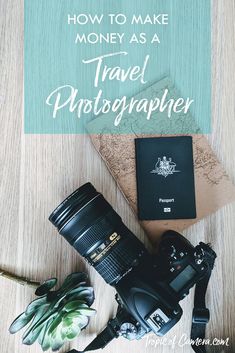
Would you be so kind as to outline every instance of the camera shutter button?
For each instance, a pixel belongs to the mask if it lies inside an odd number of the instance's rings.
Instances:
[[[204,252],[202,248],[198,248],[198,250],[197,248],[194,254],[195,260],[195,261],[197,265],[201,265],[203,261],[204,253]]]

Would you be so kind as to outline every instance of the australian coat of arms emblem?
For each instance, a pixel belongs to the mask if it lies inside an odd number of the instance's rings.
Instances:
[[[177,172],[181,172],[178,170],[176,170],[176,163],[172,161],[172,158],[167,159],[165,155],[162,159],[160,158],[158,158],[158,160],[156,164],[155,165],[155,169],[152,170],[151,173],[164,176],[165,178],[169,175],[171,175]]]

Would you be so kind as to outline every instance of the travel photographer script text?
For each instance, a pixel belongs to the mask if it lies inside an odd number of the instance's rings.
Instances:
[[[67,83],[53,90],[46,99],[46,104],[52,109],[52,116],[54,119],[58,117],[58,113],[67,110],[79,118],[87,114],[95,116],[102,114],[106,114],[111,112],[115,114],[114,125],[118,126],[121,122],[124,115],[135,113],[143,113],[147,120],[150,120],[154,112],[162,113],[166,113],[167,117],[171,118],[173,113],[180,114],[187,114],[194,101],[188,97],[185,99],[181,97],[171,98],[167,88],[164,89],[159,96],[149,98],[129,98],[125,95],[111,100],[104,96],[102,86],[111,81],[121,84],[127,81],[132,82],[136,81],[145,86],[148,82],[146,74],[151,57],[147,53],[141,65],[134,64],[128,67],[115,66],[110,64],[112,58],[118,59],[122,63],[128,56],[128,51],[117,51],[90,58],[84,58],[82,61],[83,65],[89,65],[89,70],[94,70],[93,82],[90,84],[97,90],[97,94],[91,99],[80,96],[79,88]],[[116,43],[123,44],[125,37],[125,33],[107,33],[105,34],[92,32],[88,34],[80,33],[77,34],[74,42],[76,44],[81,43],[90,45],[105,42],[112,44]],[[166,14],[156,14],[152,16],[148,15],[144,17],[140,15],[134,15],[130,20],[130,24],[137,24],[142,26],[146,24],[165,26],[169,24],[169,16]],[[82,26],[86,25],[89,21],[93,24],[98,23],[99,26],[104,20],[104,15],[91,17],[91,15],[79,14],[81,15],[68,15],[68,25],[78,25]],[[148,39],[151,45],[161,45],[161,39],[157,33],[152,34],[147,40],[146,32],[134,34],[127,38],[128,44],[146,44]],[[126,23],[127,17],[123,14],[109,14],[106,18],[111,26],[116,23],[121,26]]]

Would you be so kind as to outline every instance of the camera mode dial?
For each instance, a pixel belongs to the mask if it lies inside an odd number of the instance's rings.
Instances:
[[[164,245],[162,249],[162,250],[166,255],[168,259],[169,259],[171,263],[173,262],[177,262],[183,259],[187,254],[187,253],[180,249],[177,249],[175,245],[169,243]]]

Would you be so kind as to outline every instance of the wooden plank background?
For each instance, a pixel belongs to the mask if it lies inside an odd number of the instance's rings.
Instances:
[[[58,276],[62,280],[70,271],[87,270],[95,288],[96,296],[95,306],[99,312],[83,335],[65,348],[63,352],[70,347],[83,348],[105,324],[109,317],[115,313],[114,291],[91,268],[87,268],[83,261],[75,252],[56,232],[47,220],[49,214],[62,199],[83,183],[90,180],[116,208],[129,228],[147,244],[147,240],[105,166],[86,136],[23,135],[23,0],[0,0],[0,68],[1,72],[0,89],[0,211],[0,267],[40,281],[53,276]],[[234,133],[235,135],[235,79],[234,74],[235,52],[235,0],[213,0],[213,134],[208,137],[218,156],[231,178],[235,181]],[[218,259],[209,289],[208,300],[212,315],[208,330],[208,337],[230,338],[230,347],[210,347],[211,353],[235,352],[235,278],[234,274],[235,224],[235,205],[229,205],[184,233],[195,244],[201,240],[208,241],[212,243],[218,255]],[[12,336],[7,332],[11,322],[25,307],[33,297],[33,291],[0,277],[0,352],[35,353],[40,352],[40,347],[36,344],[31,347],[21,345],[21,334]],[[146,340],[130,343],[123,339],[111,343],[105,352],[116,353],[122,351],[126,353],[137,352],[191,353],[190,347],[156,347],[146,346]],[[176,334],[179,338],[183,332],[189,334],[193,293],[183,303],[184,317],[180,322],[166,337],[173,338]]]

